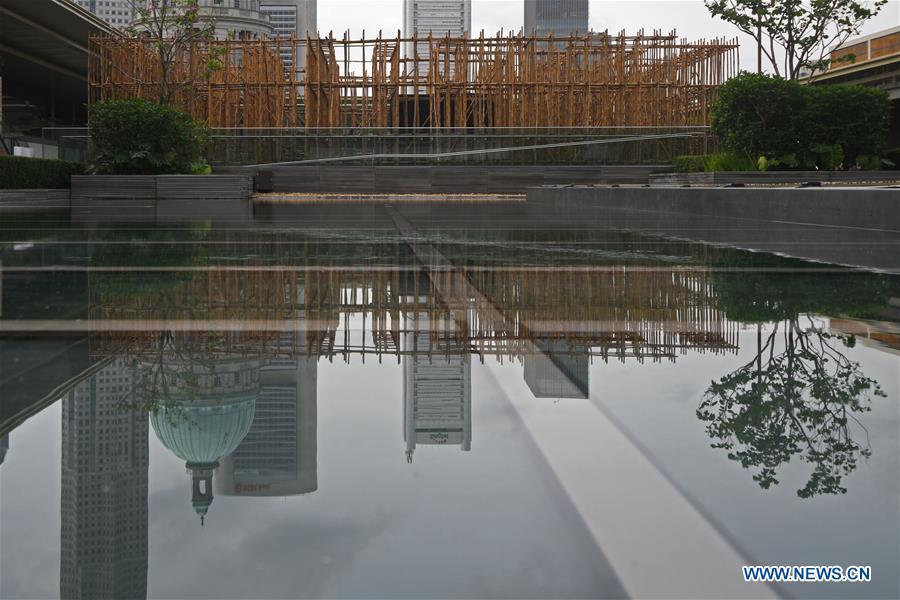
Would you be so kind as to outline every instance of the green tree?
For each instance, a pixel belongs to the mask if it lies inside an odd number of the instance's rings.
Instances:
[[[174,100],[176,91],[180,85],[192,86],[193,80],[177,82],[174,77],[179,64],[186,60],[189,48],[195,43],[213,40],[215,30],[215,21],[201,16],[199,0],[130,0],[136,18],[128,29],[129,33],[149,39],[156,56],[160,76],[157,88],[157,99],[160,105],[170,105]],[[192,74],[198,77],[210,78],[212,72],[221,68],[221,52],[213,49],[207,57],[203,73]]]
[[[887,0],[703,0],[712,15],[732,24],[756,41],[775,74],[796,80],[803,69],[814,71],[828,65],[830,52],[840,46],[851,37],[858,34],[866,21],[877,15]]]
[[[773,160],[784,168],[816,168],[830,170],[844,165],[853,165],[860,155],[879,155],[887,139],[890,120],[890,101],[885,91],[856,85],[811,86],[770,75],[743,73],[721,85],[711,115],[712,131],[719,136],[728,152],[757,159],[762,156]]]

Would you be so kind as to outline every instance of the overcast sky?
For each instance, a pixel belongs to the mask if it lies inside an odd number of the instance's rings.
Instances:
[[[647,32],[657,29],[667,32],[675,28],[679,35],[692,39],[736,35],[736,30],[726,23],[711,19],[701,0],[590,0],[590,25],[596,32],[608,29],[613,32],[623,30],[632,33],[642,28]],[[396,35],[396,31],[402,28],[402,12],[403,0],[318,0],[318,26],[321,32],[333,31],[337,34],[349,29],[352,37],[359,37],[362,31],[375,32],[379,30]],[[501,29],[517,31],[523,25],[523,0],[473,0],[473,30],[493,33]],[[865,33],[900,25],[900,0],[890,0],[879,16],[864,26]],[[755,52],[752,40],[742,38],[741,65],[747,70],[755,67]]]

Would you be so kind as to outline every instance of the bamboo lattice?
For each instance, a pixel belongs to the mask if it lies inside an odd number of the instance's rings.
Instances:
[[[167,80],[176,91],[174,104],[214,127],[418,127],[433,128],[679,126],[707,124],[718,86],[738,72],[738,44],[736,39],[689,42],[672,32],[630,35],[601,33],[583,37],[485,36],[483,32],[475,38],[381,36],[358,39],[328,37],[206,41],[183,48]],[[91,38],[90,102],[109,98],[154,97],[162,78],[150,40],[106,37]],[[290,52],[296,65],[300,56],[306,56],[305,70],[285,69],[279,53]],[[223,56],[221,69],[206,73],[209,56]]]

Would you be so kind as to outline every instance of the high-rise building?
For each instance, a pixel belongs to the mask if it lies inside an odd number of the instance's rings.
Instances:
[[[541,38],[551,34],[555,37],[563,37],[578,34],[586,34],[589,30],[589,0],[524,0],[524,31],[525,35],[535,34]]]
[[[140,0],[75,0],[78,5],[91,12],[111,25],[117,27],[126,27],[131,24],[135,16],[135,4]]]
[[[437,37],[445,37],[448,33],[452,37],[461,37],[471,31],[471,0],[404,0],[404,35],[409,38],[414,32],[422,36],[426,36],[430,33]]]
[[[471,29],[471,0],[404,0],[404,37],[412,37],[415,33],[421,38],[427,38],[429,34],[436,38],[442,38],[448,35],[452,38],[459,38],[468,34]],[[411,41],[404,50],[405,56],[412,57],[416,51],[420,59],[426,62],[420,65],[420,75],[424,76],[427,72],[427,61],[429,49],[428,42],[419,43],[417,49],[413,49]],[[453,72],[452,64],[449,69]]]
[[[260,389],[252,424],[247,434],[233,452],[222,459],[216,472],[215,491],[218,496],[283,496],[311,493],[317,489],[317,363],[314,357],[295,358],[275,359],[260,369]]]
[[[300,40],[305,39],[307,35],[313,37],[317,35],[317,0],[261,0],[259,9],[261,13],[267,16],[276,36],[287,38],[294,36]],[[283,62],[288,70],[295,67],[300,79],[299,74],[305,71],[306,61],[306,48],[304,43],[296,46],[300,54],[297,58],[298,65],[294,65],[294,49],[286,43],[280,51]]]
[[[412,330],[404,335],[403,377],[404,409],[404,436],[407,460],[411,462],[417,445],[459,445],[463,451],[471,450],[472,432],[471,399],[471,370],[470,355],[452,339],[439,340],[436,345],[431,335],[427,313],[407,315],[407,326]]]
[[[62,402],[62,454],[60,594],[62,598],[111,599],[146,598],[148,547],[148,417],[145,411],[122,408],[135,401],[137,370],[121,361],[105,367],[64,396]]]

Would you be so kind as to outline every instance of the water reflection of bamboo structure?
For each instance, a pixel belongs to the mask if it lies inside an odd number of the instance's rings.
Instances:
[[[430,341],[430,345],[415,352],[447,354],[465,352],[515,359],[536,341],[608,359],[671,359],[688,351],[734,351],[737,346],[737,327],[715,308],[715,295],[706,269],[556,270],[471,270],[465,276],[484,297],[448,303],[435,291],[444,276],[451,282],[451,273],[426,273],[418,269],[337,269],[279,270],[214,268],[192,272],[174,289],[129,294],[100,285],[92,285],[91,318],[100,321],[127,320],[137,324],[134,332],[112,327],[99,331],[101,353],[152,344],[155,328],[183,328],[217,349],[260,355],[309,355],[348,360],[353,354],[399,357],[404,351],[399,340],[408,332]],[[428,318],[409,320],[405,327],[403,315],[424,315]],[[452,283],[439,288],[446,293]]]

